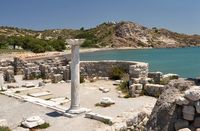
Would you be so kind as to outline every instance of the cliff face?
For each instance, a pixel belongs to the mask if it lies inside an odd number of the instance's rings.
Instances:
[[[0,30],[0,35],[11,36],[13,35],[18,36],[31,36],[40,39],[45,39],[47,40],[52,39],[56,39],[60,37],[64,39],[71,38],[84,38],[90,40],[90,42],[89,46],[94,47],[131,47],[140,48],[144,47],[163,48],[183,47],[194,46],[200,46],[200,35],[191,35],[181,34],[164,29],[160,29],[154,28],[150,29],[138,24],[131,22],[120,22],[118,23],[104,23],[94,28],[85,30],[83,29],[78,30],[68,29],[56,29],[40,31],[36,31],[24,29],[15,28],[7,27],[1,27]]]
[[[123,46],[130,47],[144,47],[163,48],[178,47],[195,46],[200,45],[200,36],[196,35],[196,36],[175,33],[165,29],[160,29],[154,28],[150,29],[140,25],[130,22],[124,22],[116,24],[115,29],[115,34],[113,39],[115,42],[115,46],[119,47]]]

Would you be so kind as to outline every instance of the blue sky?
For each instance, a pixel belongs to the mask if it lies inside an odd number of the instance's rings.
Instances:
[[[191,34],[200,34],[200,0],[0,0],[0,26],[14,26],[23,28],[36,29],[36,30],[62,28],[74,28],[78,29],[82,27],[88,28],[93,27],[104,22],[109,21],[132,21],[143,25],[149,27],[161,27],[169,29],[177,32]]]

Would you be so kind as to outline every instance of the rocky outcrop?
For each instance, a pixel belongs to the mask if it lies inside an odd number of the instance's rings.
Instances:
[[[162,93],[157,101],[155,106],[150,117],[148,123],[147,121],[146,130],[149,131],[173,131],[175,130],[175,126],[174,123],[176,123],[178,119],[182,114],[181,108],[177,106],[176,101],[181,95],[184,91],[190,88],[194,83],[190,81],[182,80],[184,79],[180,79],[178,80],[174,80],[169,83],[166,87],[166,90]],[[186,122],[183,127],[188,124]],[[180,124],[177,124],[177,126],[180,126]],[[182,102],[185,103],[187,102]],[[187,112],[187,109],[186,110]]]

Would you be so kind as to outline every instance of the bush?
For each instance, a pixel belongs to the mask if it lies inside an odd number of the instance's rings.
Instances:
[[[110,78],[114,80],[118,80],[122,78],[123,77],[125,72],[124,69],[117,67],[113,67],[112,70],[111,77]]]
[[[10,131],[12,130],[8,127],[4,126],[0,126],[0,131]]]
[[[45,123],[36,127],[36,129],[45,129],[49,127],[50,125],[50,124],[45,122]]]
[[[122,91],[122,93],[127,94],[129,94],[128,87],[129,89],[129,81],[124,81],[122,82],[121,82],[118,88],[118,90]]]
[[[80,75],[80,83],[84,83],[85,82],[84,77],[85,76]]]

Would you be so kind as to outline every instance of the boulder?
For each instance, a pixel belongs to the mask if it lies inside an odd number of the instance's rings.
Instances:
[[[154,106],[153,110],[145,127],[147,131],[173,131],[175,130],[174,125],[175,121],[176,123],[177,115],[178,115],[176,111],[176,100],[180,95],[180,91],[173,86],[169,88],[162,93],[157,101],[155,106]]]
[[[175,129],[178,130],[183,128],[187,128],[189,126],[189,122],[186,120],[180,119],[176,121],[175,124]]]
[[[26,119],[27,120],[22,121],[21,125],[22,123],[22,127],[23,126],[27,128],[31,128],[36,127],[45,123],[45,121],[41,118],[38,116],[33,116]]]
[[[200,86],[192,86],[194,87],[190,87],[192,88],[184,92],[186,93],[184,94],[187,99],[194,101],[196,101],[200,99]]]
[[[194,120],[195,110],[196,109],[192,106],[184,106],[182,111],[183,113],[183,117],[185,120],[189,120],[190,121]]]

